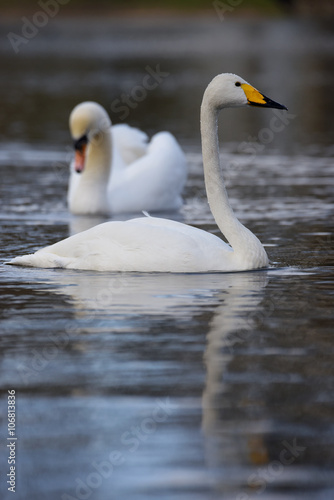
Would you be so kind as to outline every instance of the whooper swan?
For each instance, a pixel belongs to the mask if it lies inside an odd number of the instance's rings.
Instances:
[[[20,265],[42,267],[53,267],[105,271],[178,272],[244,271],[268,266],[268,257],[262,245],[256,236],[238,221],[229,203],[220,166],[219,155],[217,117],[222,108],[247,105],[285,109],[285,107],[269,99],[241,78],[232,74],[220,74],[213,79],[205,91],[201,107],[201,126],[202,148],[205,182],[208,199],[212,213],[219,228],[230,244],[226,244],[221,238],[207,232],[175,221],[152,217],[142,217],[123,222],[113,221],[101,224],[38,251],[34,254],[15,258],[9,263]]]

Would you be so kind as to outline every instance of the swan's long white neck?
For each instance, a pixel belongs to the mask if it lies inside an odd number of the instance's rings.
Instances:
[[[73,173],[73,180],[70,186],[68,197],[68,203],[73,214],[97,214],[95,213],[105,214],[109,213],[109,205],[107,188],[110,175],[112,148],[111,128],[107,128],[89,140],[86,155],[86,159],[83,172],[79,173]]]
[[[86,163],[82,177],[84,179],[93,183],[103,183],[105,189],[109,179],[112,155],[112,142],[111,129],[109,128],[102,131],[94,138],[94,137],[90,140],[88,145]]]
[[[211,211],[219,228],[230,244],[234,251],[234,256],[238,261],[242,261],[246,264],[250,262],[255,262],[259,267],[268,265],[268,259],[265,251],[262,245],[256,236],[238,221],[230,205],[225,186],[220,164],[219,153],[218,126],[218,115],[221,108],[218,108],[211,99],[209,86],[204,94],[201,109],[201,127],[202,149],[205,182],[207,195]]]

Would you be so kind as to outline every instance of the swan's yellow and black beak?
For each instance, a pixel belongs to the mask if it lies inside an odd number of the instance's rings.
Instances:
[[[81,173],[84,169],[86,156],[86,151],[88,140],[87,136],[85,135],[78,139],[79,140],[74,141],[75,156],[74,163],[74,168],[77,173]]]
[[[287,110],[287,107],[276,102],[267,97],[261,93],[249,84],[243,83],[241,86],[246,96],[249,105],[256,106],[274,108]]]

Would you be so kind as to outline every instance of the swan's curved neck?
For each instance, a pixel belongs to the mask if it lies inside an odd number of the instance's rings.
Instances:
[[[102,131],[95,137],[93,137],[88,146],[86,163],[83,177],[91,182],[107,183],[110,175],[110,170],[112,154],[112,137],[110,128]]]
[[[211,211],[220,230],[224,235],[233,249],[236,257],[249,261],[253,259],[255,255],[260,256],[261,265],[267,265],[268,260],[264,249],[258,238],[239,222],[230,205],[225,186],[220,164],[219,153],[218,126],[218,115],[220,110],[212,103],[209,93],[205,91],[201,108],[201,127],[202,149],[204,172],[205,183],[208,200]]]
[[[68,202],[71,212],[77,214],[95,214],[99,213],[104,214],[109,212],[109,207],[107,187],[110,175],[112,144],[110,128],[102,131],[90,140],[87,148],[86,159],[83,172],[79,174],[74,173],[74,177],[69,189],[68,196]]]

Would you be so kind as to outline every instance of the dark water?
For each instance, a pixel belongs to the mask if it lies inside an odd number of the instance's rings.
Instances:
[[[169,500],[330,499],[334,497],[333,243],[333,37],[326,24],[292,20],[227,20],[221,23],[214,13],[210,19],[53,20],[15,54],[5,35],[10,31],[21,32],[20,20],[2,23],[0,99],[2,113],[0,127],[2,263],[13,256],[28,253],[90,225],[100,220],[71,217],[66,210],[67,164],[72,152],[66,121],[72,107],[83,99],[96,99],[109,110],[113,102],[142,84],[148,66],[170,74],[130,110],[125,121],[149,132],[166,129],[176,134],[188,156],[190,173],[182,212],[171,216],[210,231],[218,232],[205,199],[199,141],[198,113],[202,91],[213,75],[225,71],[237,72],[269,96],[290,107],[287,115],[279,117],[271,110],[227,110],[221,118],[222,156],[230,199],[239,218],[262,239],[272,262],[271,270],[229,274],[123,274],[0,267],[1,299],[1,498],[12,498],[7,489],[7,390],[17,391],[16,499]],[[121,121],[120,113],[113,113],[114,122]]]

